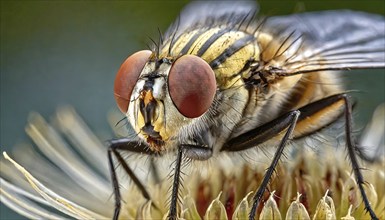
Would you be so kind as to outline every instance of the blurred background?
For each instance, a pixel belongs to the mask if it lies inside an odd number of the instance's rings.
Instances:
[[[125,58],[134,52],[145,48],[150,41],[148,37],[158,38],[157,28],[164,31],[188,1],[28,1],[5,1],[1,0],[1,33],[0,48],[1,60],[0,130],[0,141],[1,151],[12,151],[12,147],[19,143],[29,141],[24,131],[28,115],[32,111],[40,112],[46,118],[53,114],[59,105],[72,105],[102,140],[107,140],[113,137],[106,118],[109,110],[116,109],[112,91],[115,74]],[[344,75],[348,89],[360,90],[353,95],[358,101],[356,112],[356,127],[361,128],[366,124],[377,105],[384,102],[385,90],[384,86],[385,74],[383,70],[354,71]],[[385,2],[380,0],[362,1],[266,1],[259,1],[261,14],[267,15],[286,14],[308,11],[335,9],[352,9],[385,15]],[[0,219],[24,219],[1,204]]]

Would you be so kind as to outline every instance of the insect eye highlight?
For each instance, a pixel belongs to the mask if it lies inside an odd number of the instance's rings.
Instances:
[[[212,69],[208,64],[208,63],[201,58],[193,55],[184,55],[175,61],[169,72],[168,87],[170,96],[175,106],[181,114],[188,118],[195,118],[204,114],[209,108],[213,102],[216,91],[216,82],[215,75]]]
[[[149,58],[152,53],[150,50],[143,50],[135,53],[128,57],[123,63],[117,73],[114,84],[114,96],[117,104],[121,112],[126,113],[128,109],[131,94],[133,90],[141,72]]]

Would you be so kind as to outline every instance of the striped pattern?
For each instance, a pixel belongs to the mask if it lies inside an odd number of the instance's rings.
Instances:
[[[175,39],[171,46],[170,54],[168,54],[170,46],[171,38],[161,47],[162,49],[159,55],[159,59],[166,57],[171,57],[174,59],[186,54],[189,54],[198,56],[205,60],[213,69],[216,75],[218,87],[225,90],[237,80],[239,81],[239,77],[234,77],[235,74],[241,75],[240,73],[247,69],[244,68],[249,59],[259,60],[259,48],[254,35],[241,30],[223,27],[213,27],[211,28],[202,28],[183,33]]]

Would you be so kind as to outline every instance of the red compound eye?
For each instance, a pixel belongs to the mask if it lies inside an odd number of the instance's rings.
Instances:
[[[127,58],[123,63],[117,73],[114,84],[114,96],[117,104],[119,108],[124,114],[127,112],[130,100],[131,94],[134,88],[140,74],[145,65],[149,58],[152,52],[148,50],[144,50],[135,53]]]
[[[170,96],[174,104],[180,113],[186,117],[191,118],[195,118],[200,116],[205,113],[212,104],[216,91],[216,84],[215,75],[213,71],[206,61],[205,61],[199,57],[191,55],[184,55],[175,61],[169,73],[168,84]]]

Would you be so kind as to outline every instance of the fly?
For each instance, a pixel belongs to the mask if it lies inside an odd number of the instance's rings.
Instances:
[[[181,164],[183,156],[193,160],[208,160],[213,156],[225,152],[236,152],[256,148],[267,141],[278,148],[259,188],[255,193],[249,219],[254,219],[260,202],[277,163],[288,141],[309,135],[343,117],[346,123],[345,130],[347,150],[365,206],[372,219],[378,219],[371,207],[363,186],[364,182],[357,159],[355,146],[352,136],[352,104],[342,85],[337,79],[338,70],[374,68],[384,68],[385,64],[385,22],[382,16],[350,11],[336,11],[316,12],[256,19],[257,6],[251,2],[194,2],[185,8],[176,23],[172,25],[154,49],[139,51],[125,60],[117,74],[114,86],[114,94],[119,108],[123,112],[138,135],[138,139],[121,139],[112,141],[108,151],[109,162],[115,197],[114,220],[119,216],[121,198],[118,181],[113,164],[113,155],[140,189],[145,198],[151,199],[149,193],[120,155],[120,151],[138,152],[154,156],[161,156],[168,152],[175,152],[176,162],[169,215],[170,219],[177,219],[177,200],[180,183]]]

